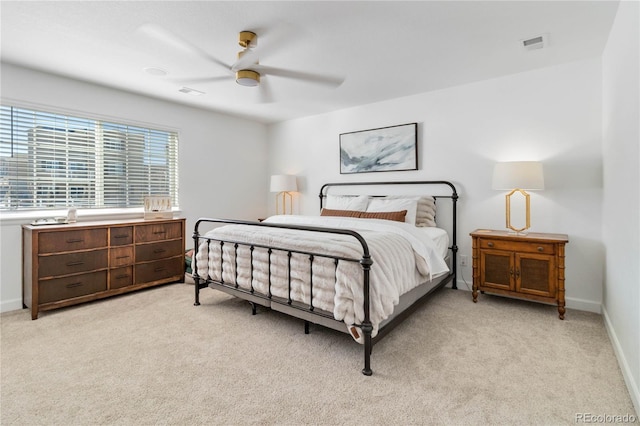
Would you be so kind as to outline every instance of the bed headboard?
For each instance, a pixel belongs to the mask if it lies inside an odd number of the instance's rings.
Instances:
[[[449,248],[451,252],[451,273],[453,274],[452,287],[457,289],[457,257],[457,205],[458,195],[455,185],[448,181],[385,181],[383,182],[351,182],[329,183],[322,185],[319,195],[321,211],[328,193],[332,188],[340,191],[340,195],[369,195],[373,196],[398,195],[416,195],[431,196],[435,199],[449,199],[451,203],[450,210],[438,208],[440,213],[435,213],[442,219],[443,212],[447,217],[443,220],[438,220],[439,224],[446,224],[442,227],[449,232],[451,244]],[[395,187],[389,192],[390,186]]]

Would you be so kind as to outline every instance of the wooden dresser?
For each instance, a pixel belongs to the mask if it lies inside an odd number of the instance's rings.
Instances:
[[[147,220],[140,219],[123,221],[86,222],[56,225],[23,225],[23,305],[31,310],[32,319],[37,319],[39,312],[64,307],[128,292],[156,285],[184,280],[185,219]]]
[[[476,230],[470,234],[472,238],[473,262],[473,301],[477,303],[478,291],[492,293],[547,303],[557,304],[560,319],[564,319],[565,309],[565,245],[568,241],[568,236],[563,234],[530,233],[525,235],[516,235],[506,231],[484,230]]]

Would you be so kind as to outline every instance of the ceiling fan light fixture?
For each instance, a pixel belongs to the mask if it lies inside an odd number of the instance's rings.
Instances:
[[[236,72],[236,82],[240,85],[247,87],[254,87],[259,85],[260,81],[260,75],[258,72],[251,70],[240,70]]]

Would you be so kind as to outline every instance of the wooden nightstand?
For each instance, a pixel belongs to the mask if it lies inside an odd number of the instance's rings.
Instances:
[[[506,231],[486,230],[479,229],[471,233],[472,241],[473,273],[473,301],[477,303],[478,291],[548,303],[557,304],[560,320],[564,319],[565,309],[565,245],[568,241],[568,236],[563,234],[530,233],[526,235],[516,235]]]

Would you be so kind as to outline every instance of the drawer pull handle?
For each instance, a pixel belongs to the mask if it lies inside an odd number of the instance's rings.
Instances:
[[[126,234],[122,234],[124,235],[116,235],[113,237],[117,239],[122,238],[128,238],[128,235]]]
[[[541,246],[539,246],[538,248],[537,246],[537,251],[539,252],[543,252],[544,250],[545,249]]]
[[[70,266],[76,266],[84,264],[84,262],[82,261],[78,261],[74,262],[69,262],[65,265]]]
[[[125,259],[131,257],[127,255],[125,256],[117,256],[116,259]]]
[[[128,274],[121,274],[116,276],[116,279],[123,279],[128,278],[131,276]]]
[[[163,230],[159,231],[154,231],[153,234],[165,234],[166,232],[166,230]]]
[[[78,287],[83,285],[83,283],[81,282],[75,282],[66,285],[67,288],[73,288]]]
[[[494,243],[492,242],[488,242],[488,247],[494,247]]]
[[[166,268],[164,267],[157,267],[153,270],[156,272],[161,272],[166,270]]]
[[[158,254],[156,253],[163,253],[167,250],[163,249],[155,249],[154,252],[154,253]]]
[[[66,243],[79,243],[85,241],[82,239],[67,239]]]

